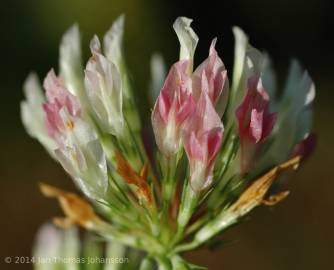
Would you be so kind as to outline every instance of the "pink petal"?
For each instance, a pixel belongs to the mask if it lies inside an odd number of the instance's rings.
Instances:
[[[253,163],[259,148],[261,144],[271,133],[277,118],[277,113],[269,113],[269,96],[263,87],[260,78],[255,76],[250,78],[248,81],[247,89],[247,93],[243,101],[237,109],[236,111],[236,115],[238,122],[240,142],[241,144],[241,173],[245,173],[250,168],[252,163]]]
[[[255,109],[254,108],[251,112],[251,117],[249,131],[250,129],[250,138],[255,142],[253,143],[257,143],[261,140],[262,136],[263,117],[263,111],[258,111]]]
[[[62,144],[62,137],[65,127],[60,115],[60,112],[63,108],[66,109],[71,116],[75,117],[79,116],[80,112],[80,104],[77,98],[70,93],[65,87],[63,81],[56,76],[52,69],[47,75],[44,81],[44,87],[46,91],[47,102],[43,105],[43,109],[45,113],[45,124],[48,131],[49,136],[56,140],[59,146],[63,145]]]
[[[236,110],[236,116],[238,120],[240,138],[246,137],[255,143],[262,141],[268,136],[269,136],[273,128],[274,124],[276,120],[276,113],[269,113],[269,97],[265,89],[258,87],[260,86],[258,77],[254,77],[249,79],[248,84],[248,90],[246,95],[242,103]]]
[[[223,126],[219,116],[216,112],[209,97],[206,92],[202,92],[197,104],[194,112],[186,121],[183,131],[183,141],[191,169],[191,182],[196,182],[195,186],[204,188],[209,182],[208,180],[211,179],[214,161],[219,150],[223,139]],[[205,177],[202,179],[196,179],[199,177]]]
[[[271,113],[265,117],[265,121],[263,127],[263,131],[262,140],[266,139],[271,133],[276,122],[278,113]]]
[[[171,105],[171,101],[169,97],[165,92],[161,92],[161,93],[158,98],[158,107],[161,118],[163,119],[166,124],[168,120],[168,116],[170,111]]]
[[[165,156],[169,156],[175,153],[181,144],[181,135],[180,131],[184,122],[192,113],[194,111],[195,105],[191,92],[191,80],[187,72],[189,61],[179,61],[172,66],[155,104],[151,117],[153,129],[158,147],[163,152]]]
[[[185,147],[186,150],[188,155],[195,159],[203,160],[204,159],[204,155],[201,143],[198,140],[194,132],[190,132],[190,137]]]
[[[305,159],[309,158],[312,153],[313,153],[317,143],[317,136],[314,134],[309,134],[309,135],[296,145],[295,146],[292,152],[292,157],[298,156],[302,156],[303,159]]]
[[[222,128],[215,128],[209,132],[208,139],[208,160],[210,164],[215,158],[218,153],[219,150],[222,142],[223,136],[223,132]]]
[[[192,77],[193,83],[193,93],[196,100],[198,100],[200,96],[202,91],[206,91],[212,102],[221,116],[224,111],[227,99],[227,95],[222,95],[223,90],[228,92],[228,84],[227,73],[224,65],[222,61],[219,57],[215,48],[216,38],[211,43],[209,56],[201,65],[200,64],[194,72]],[[220,100],[222,97],[225,101],[224,103]],[[220,107],[222,108],[217,108],[217,106]]]
[[[196,105],[192,95],[190,93],[186,98],[183,103],[179,104],[177,113],[176,118],[176,122],[181,124],[182,123],[186,120],[186,118],[192,114],[194,112]]]
[[[55,75],[53,68],[47,75],[45,79],[43,84],[46,91],[46,96],[49,103],[58,103],[60,108],[61,107],[65,106],[72,115],[78,115],[80,111],[80,104],[77,98],[68,91],[65,86],[63,81]]]
[[[48,133],[50,137],[55,138],[55,136],[59,129],[58,127],[61,125],[61,121],[60,118],[58,114],[59,110],[58,106],[55,104],[50,104],[47,103],[43,104],[43,109],[44,111],[46,116],[45,123]]]

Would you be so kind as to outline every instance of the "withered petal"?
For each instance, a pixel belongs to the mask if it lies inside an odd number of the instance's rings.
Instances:
[[[86,201],[77,195],[73,193],[65,191],[49,185],[40,182],[40,189],[43,194],[47,197],[57,198],[62,209],[66,216],[63,220],[56,218],[55,220],[57,225],[67,225],[71,223],[76,223],[86,228],[91,228],[94,224],[99,222],[100,218],[96,215],[91,205]]]
[[[301,158],[300,156],[297,156],[275,167],[253,182],[241,195],[237,202],[232,205],[231,208],[232,211],[240,212],[242,215],[248,212],[255,207],[263,203],[264,198],[267,192],[275,179],[283,172],[291,168],[295,170],[298,168]],[[280,194],[277,198],[273,197],[272,200],[277,200],[276,203],[283,199],[288,195],[286,194]]]
[[[262,200],[262,204],[266,205],[267,206],[272,206],[280,202],[286,198],[290,193],[289,191],[283,191],[281,192],[280,192],[270,196],[266,199]]]

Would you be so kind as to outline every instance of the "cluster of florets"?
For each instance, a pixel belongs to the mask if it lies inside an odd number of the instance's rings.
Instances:
[[[145,251],[159,263],[164,265],[186,264],[177,254],[203,245],[222,230],[239,221],[241,217],[260,204],[274,204],[287,196],[287,190],[272,195],[269,189],[275,179],[288,168],[295,168],[311,152],[315,142],[314,135],[310,134],[312,115],[311,105],[315,95],[314,85],[307,72],[303,72],[296,61],[292,62],[284,91],[278,96],[275,76],[268,56],[259,52],[248,43],[248,38],[237,26],[233,30],[235,38],[235,57],[232,84],[228,78],[228,73],[215,48],[217,39],[212,40],[207,59],[194,69],[194,56],[198,38],[190,26],[191,20],[180,16],[175,22],[174,28],[180,43],[180,58],[170,69],[164,82],[164,67],[160,57],[156,56],[152,59],[152,95],[157,97],[151,118],[156,145],[153,141],[144,143],[136,93],[129,78],[123,54],[122,43],[124,18],[120,17],[105,35],[102,48],[99,39],[95,35],[90,44],[91,55],[84,69],[81,63],[80,37],[78,27],[74,26],[64,35],[60,48],[60,70],[58,75],[51,69],[44,81],[45,96],[35,74],[29,76],[24,87],[27,100],[22,103],[22,120],[29,134],[39,140],[55,160],[59,162],[91,203],[73,194],[44,184],[40,186],[45,195],[58,198],[67,217],[54,219],[58,225],[67,226],[76,223],[105,237]],[[97,208],[100,214],[94,213]]]

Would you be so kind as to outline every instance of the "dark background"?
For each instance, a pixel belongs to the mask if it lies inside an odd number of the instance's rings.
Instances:
[[[274,208],[260,208],[253,212],[248,221],[228,231],[224,238],[232,243],[216,251],[201,250],[188,255],[193,262],[206,265],[211,269],[257,270],[302,269],[334,269],[333,255],[334,251],[334,199],[333,158],[334,142],[333,111],[334,83],[333,64],[334,58],[331,20],[333,9],[329,1],[309,0],[290,0],[272,1],[264,0],[242,1],[185,1],[129,0],[118,1],[106,0],[8,1],[1,0],[0,11],[0,50],[1,54],[0,65],[1,76],[0,87],[1,100],[0,113],[1,124],[0,143],[1,154],[0,201],[1,212],[0,233],[0,269],[31,269],[31,265],[5,265],[3,259],[7,256],[29,256],[36,229],[44,222],[60,212],[55,202],[43,198],[38,191],[37,182],[42,181],[73,190],[73,185],[60,167],[50,159],[40,145],[26,135],[21,124],[19,114],[19,103],[23,98],[21,85],[30,70],[36,70],[42,79],[51,67],[57,68],[59,41],[63,32],[75,22],[79,23],[83,37],[83,46],[86,58],[88,54],[88,43],[94,32],[101,36],[119,14],[126,13],[125,49],[127,60],[136,81],[138,94],[146,94],[149,75],[149,60],[153,51],[160,51],[169,65],[177,60],[179,46],[171,25],[177,16],[184,15],[194,19],[193,27],[201,39],[196,55],[197,64],[205,58],[212,38],[218,37],[217,48],[231,75],[233,48],[232,25],[238,25],[248,33],[251,43],[258,48],[267,50],[273,58],[282,85],[290,57],[297,57],[309,71],[317,85],[317,99],[315,105],[315,120],[314,131],[319,135],[319,144],[314,155],[290,182],[291,196],[285,201]],[[147,98],[142,98],[141,105],[149,112]]]

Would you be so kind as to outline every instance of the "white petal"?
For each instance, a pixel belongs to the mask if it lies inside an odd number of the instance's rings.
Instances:
[[[72,177],[74,181],[85,194],[87,196],[92,199],[103,199],[108,186],[108,180],[106,160],[102,147],[99,142],[95,131],[89,124],[78,118],[73,119],[67,111],[65,107],[60,111],[60,115],[66,129],[63,131],[64,135],[64,146],[61,148],[56,150],[55,153],[58,160],[66,171]],[[66,122],[67,124],[70,120],[73,123],[67,127]]]
[[[105,132],[117,135],[121,135],[123,128],[123,114],[122,110],[123,96],[123,89],[121,76],[116,66],[103,56],[99,51],[100,47],[98,39],[95,36],[91,42],[91,48],[93,55],[88,62],[85,71],[85,82],[87,97],[88,97],[91,108],[95,115],[97,120]]]
[[[87,165],[86,167],[81,169],[77,176],[74,176],[74,181],[78,184],[79,188],[83,191],[85,195],[92,199],[99,200],[105,199],[106,192],[108,187],[108,179],[106,159],[101,145],[98,139],[90,142],[81,149],[84,155],[85,161]]]
[[[280,101],[277,123],[276,123],[274,131],[274,138],[272,146],[270,148],[270,154],[271,158],[268,160],[274,163],[280,163],[287,159],[291,153],[293,146],[304,138],[306,134],[310,133],[312,125],[312,118],[313,114],[310,106],[315,96],[315,87],[312,80],[306,71],[303,72],[302,67],[295,59],[291,63],[287,83],[282,97]]]
[[[180,44],[180,60],[190,60],[191,63],[190,68],[192,72],[192,67],[195,50],[198,42],[198,37],[191,27],[190,24],[191,26],[192,19],[191,19],[184,17],[178,17],[175,22],[174,21],[173,27],[178,37]]]
[[[98,37],[95,34],[94,36],[90,42],[90,49],[93,55],[94,54],[101,53],[101,44]]]
[[[244,68],[244,73],[246,76],[248,78],[255,75],[259,75],[262,73],[263,69],[263,56],[261,52],[255,48],[248,44],[246,52],[246,65]]]
[[[305,71],[300,88],[302,89],[301,91],[305,90],[304,91],[305,98],[304,101],[304,106],[309,106],[314,101],[316,94],[315,84],[314,83],[309,75],[307,71]]]
[[[263,61],[264,59],[262,53],[248,43],[248,38],[242,30],[238,27],[234,27],[233,30],[235,37],[235,54],[233,76],[233,84],[232,90],[235,94],[238,102],[244,97],[248,78],[255,76],[260,76],[263,70]]]
[[[73,25],[63,36],[60,46],[60,75],[64,78],[67,89],[73,94],[80,98],[83,93],[83,72],[81,56],[80,35],[79,30],[77,25]]]
[[[272,63],[270,58],[268,54],[264,54],[263,56],[263,60],[262,64],[263,68],[262,73],[262,79],[263,85],[269,95],[270,99],[273,101],[276,96],[276,87],[277,89],[276,75],[272,67]],[[273,107],[272,110],[272,111],[276,111]]]
[[[75,177],[79,174],[76,162],[73,161],[73,159],[77,159],[78,158],[74,156],[74,152],[73,148],[66,147],[68,148],[60,149],[56,149],[55,152],[56,157],[62,166],[68,174],[72,177]]]
[[[80,118],[76,118],[72,117],[65,107],[59,111],[59,115],[61,120],[64,127],[64,131],[63,129],[62,132],[64,137],[64,141],[63,144],[69,147],[73,147],[73,145],[84,145],[91,141],[96,139],[97,135],[94,129],[86,122]]]
[[[62,244],[63,238],[62,240],[63,235],[62,231],[58,228],[51,224],[45,224],[38,230],[37,234],[33,249],[33,255],[36,259],[37,262],[34,265],[34,269],[39,270],[57,270],[60,266],[52,259],[62,256]]]
[[[66,269],[69,270],[79,270],[79,264],[72,258],[80,258],[80,243],[79,232],[77,228],[73,226],[63,231],[62,255],[64,258],[68,258],[68,261],[66,265]]]
[[[246,51],[248,44],[248,38],[244,32],[243,31],[243,30],[238,27],[233,27],[233,32],[235,40],[234,62],[233,75],[233,77],[232,92],[236,92],[241,82],[241,80],[243,73],[246,55]]]
[[[95,164],[95,166],[88,167],[88,170],[90,170],[92,185],[94,189],[94,192],[98,194],[100,198],[104,198],[106,192],[108,187],[108,180],[107,167],[106,158],[101,145],[99,141],[98,140],[94,140],[94,141],[89,142],[86,147],[86,152],[87,160]]]
[[[26,79],[23,86],[26,100],[21,102],[21,118],[24,126],[29,135],[35,138],[40,141],[40,142],[53,157],[53,151],[56,147],[55,142],[48,135],[44,120],[44,112],[42,106],[45,100],[40,83],[36,74],[32,73]]]
[[[166,70],[166,66],[163,58],[162,55],[155,53],[151,58],[150,66],[151,72],[150,93],[151,101],[154,105],[154,103],[158,96],[161,88],[162,88],[166,75],[167,71]]]
[[[115,21],[112,25],[111,27],[105,35],[103,40],[104,44],[104,51],[106,56],[108,60],[115,64],[119,70],[121,70],[122,56],[122,46],[124,27],[125,16],[121,14]]]
[[[69,270],[77,270],[79,264],[73,259],[80,257],[80,241],[77,228],[73,227],[65,230],[62,230],[51,224],[44,224],[39,230],[37,234],[36,240],[34,245],[33,254],[36,259],[36,263],[34,265],[34,269],[39,270],[57,270],[64,267]],[[62,258],[65,261],[62,264]]]
[[[71,148],[59,149],[55,150],[58,160],[66,171],[72,178],[74,182],[85,195],[91,199],[104,199],[108,184],[108,179],[106,161],[103,152],[99,143],[97,140],[90,142],[84,146],[75,146]]]
[[[233,71],[232,80],[232,85],[230,89],[229,100],[229,104],[226,119],[235,119],[235,112],[236,108],[240,105],[246,93],[246,89],[247,77],[246,71],[254,64],[249,57],[247,62],[247,58],[248,38],[241,28],[235,26],[232,28],[235,40],[234,57]],[[230,120],[226,123],[226,127],[228,130],[234,122]]]
[[[314,84],[307,71],[303,71],[301,66],[296,60],[292,60],[290,67],[289,74],[286,86],[283,95],[282,102],[288,102],[289,100],[294,103],[290,106],[295,112],[300,111],[306,106],[311,104],[315,97],[315,88]]]

